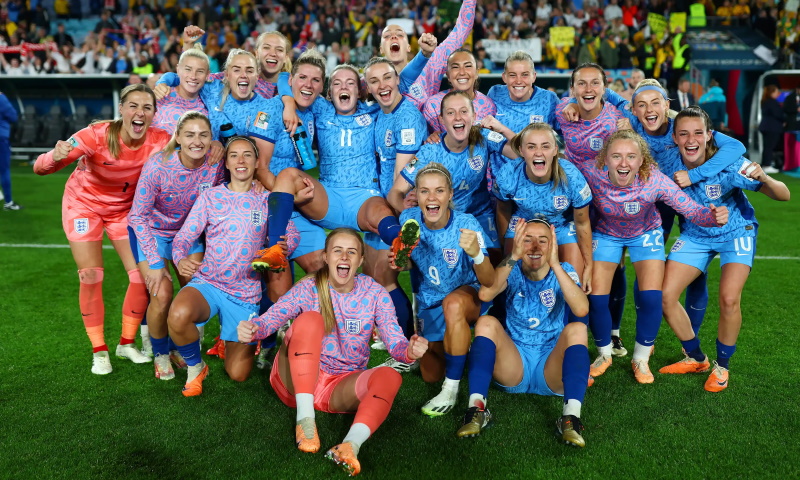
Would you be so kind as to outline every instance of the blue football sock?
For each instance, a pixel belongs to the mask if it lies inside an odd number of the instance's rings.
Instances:
[[[490,385],[496,357],[496,346],[494,342],[488,338],[483,336],[476,336],[473,342],[469,354],[469,368],[468,372],[469,390],[470,395],[478,393],[486,399]]]
[[[397,287],[389,293],[395,308],[398,322],[406,338],[410,338],[414,333],[411,302],[401,287]]]
[[[648,346],[653,345],[659,330],[662,318],[662,290],[648,290],[639,292],[639,309],[637,309],[636,334],[636,342],[642,345]]]
[[[155,355],[169,355],[170,350],[169,345],[169,337],[160,338],[156,338],[151,335],[150,337],[153,353]]]
[[[736,350],[736,345],[726,345],[722,343],[717,338],[716,342],[717,350],[717,363],[722,367],[728,369],[730,359]]]
[[[281,239],[280,237],[285,236],[290,218],[293,212],[294,204],[294,195],[283,192],[273,192],[269,194],[268,203],[267,237],[268,241],[268,246],[272,246],[278,243]]]
[[[611,325],[611,329],[615,330],[619,330],[623,316],[627,289],[627,279],[625,273],[625,267],[616,270],[612,281],[612,285],[609,297],[609,303],[608,307],[610,311]]]
[[[696,336],[691,339],[686,341],[680,341],[687,356],[688,356],[699,362],[704,361],[706,357],[701,348],[699,339]]]
[[[611,341],[610,335],[612,323],[609,308],[609,295],[596,295],[592,294],[588,296],[590,307],[590,328],[596,344],[599,347],[610,345]]]
[[[635,307],[639,307],[641,306],[640,293],[638,281],[638,278],[635,278],[634,281],[633,294]]]
[[[147,315],[145,311],[145,315],[143,317],[142,321],[140,325],[146,326],[147,324]]]
[[[453,380],[460,380],[462,377],[467,358],[467,355],[452,355],[445,353],[445,378]]]
[[[565,350],[562,366],[562,380],[564,391],[564,403],[571,399],[575,399],[582,403],[584,399],[588,383],[587,383],[590,371],[590,362],[589,353],[587,347],[583,345],[572,345]]]
[[[195,341],[188,344],[187,345],[177,346],[179,352],[185,361],[188,366],[193,366],[197,365],[202,361],[199,341]]]
[[[168,342],[168,347],[169,351],[176,350],[177,350],[177,346],[174,342],[171,337],[168,336],[167,338]]]
[[[701,275],[692,282],[686,289],[685,302],[686,311],[689,317],[695,335],[697,335],[701,326],[702,325],[708,302],[707,273],[701,273]]]
[[[401,227],[396,216],[390,215],[383,218],[378,225],[378,234],[383,242],[388,245],[391,246],[394,239],[398,237]]]

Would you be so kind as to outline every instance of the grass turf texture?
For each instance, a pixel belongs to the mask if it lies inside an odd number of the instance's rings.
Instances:
[[[465,374],[456,413],[433,419],[420,414],[419,407],[439,391],[439,385],[427,386],[417,374],[407,374],[387,421],[360,451],[364,478],[507,477],[542,478],[798,478],[799,474],[797,347],[791,333],[796,327],[800,260],[758,260],[742,297],[744,323],[736,355],[732,358],[730,388],[716,395],[702,390],[706,375],[662,376],[655,370],[680,358],[680,344],[664,323],[651,364],[657,381],[652,385],[637,385],[632,376],[629,356],[618,360],[589,390],[583,410],[587,448],[580,450],[560,444],[553,435],[555,421],[561,412],[560,398],[490,392],[489,406],[495,416],[494,426],[477,439],[458,440],[455,436],[467,395]],[[0,291],[0,420],[0,477],[13,478],[340,478],[345,475],[322,454],[344,438],[353,416],[317,414],[322,451],[315,455],[299,453],[294,446],[294,412],[278,400],[269,385],[267,372],[255,371],[249,380],[239,385],[226,378],[220,359],[206,359],[212,370],[201,397],[183,398],[180,392],[186,373],[179,370],[174,381],[155,380],[152,364],[138,365],[112,357],[113,373],[103,377],[90,374],[91,349],[78,313],[76,268],[68,249],[0,248],[2,283]],[[0,243],[67,244],[60,224],[60,205],[66,173],[37,178],[28,167],[15,166],[12,171],[16,201],[25,207],[21,212],[0,212]],[[749,194],[761,222],[758,255],[800,257],[797,198],[789,203],[772,202],[761,194]],[[105,250],[106,338],[113,353],[120,331],[120,309],[128,279],[113,251]],[[700,336],[704,350],[715,358],[719,262],[711,264],[709,310]],[[630,293],[621,333],[630,351],[633,345],[634,312]],[[779,176],[796,194],[800,194],[800,180]],[[204,348],[208,348],[219,327],[210,321]],[[375,352],[370,365],[385,360],[385,352]]]

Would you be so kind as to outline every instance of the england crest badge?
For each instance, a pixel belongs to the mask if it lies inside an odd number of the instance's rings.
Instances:
[[[484,165],[484,161],[482,155],[477,155],[473,156],[468,159],[468,163],[471,169],[475,171],[481,171]]]
[[[595,151],[599,151],[602,149],[603,143],[603,139],[598,137],[593,137],[589,139],[589,145],[591,149]]]
[[[558,210],[562,210],[568,207],[569,206],[569,202],[566,196],[560,195],[555,195],[553,198],[553,204],[555,209]]]
[[[627,214],[634,215],[638,214],[640,211],[640,203],[638,202],[624,202],[624,210]]]
[[[77,234],[83,235],[89,231],[89,223],[88,218],[78,218],[74,220],[74,229]]]
[[[542,303],[546,308],[551,308],[555,305],[556,301],[555,295],[553,289],[549,289],[539,292],[539,296]]]
[[[352,334],[357,334],[361,332],[361,321],[358,319],[347,319],[345,323],[345,329],[347,333]]]
[[[458,261],[458,253],[457,249],[446,248],[442,249],[443,257],[446,263],[451,267],[455,266]]]
[[[250,213],[250,223],[255,226],[260,226],[264,224],[263,214],[261,210],[251,210]]]
[[[720,198],[722,193],[721,184],[710,184],[705,186],[705,192],[707,197],[711,200],[715,200]]]

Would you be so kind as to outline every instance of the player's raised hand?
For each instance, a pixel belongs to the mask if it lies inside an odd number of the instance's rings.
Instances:
[[[237,331],[238,341],[242,343],[250,343],[254,341],[257,328],[254,322],[247,320],[242,320],[237,327]]]
[[[479,255],[481,251],[477,232],[467,229],[462,228],[460,231],[459,245],[469,256],[473,258]]]
[[[723,205],[723,206],[716,207],[714,204],[710,204],[709,207],[711,209],[712,213],[715,217],[718,226],[724,226],[726,223],[727,225],[729,213],[727,207]]]
[[[181,40],[182,40],[184,46],[184,50],[191,47],[197,40],[205,34],[205,31],[199,27],[194,25],[189,25],[184,28]]]
[[[426,352],[428,348],[428,340],[425,338],[416,334],[414,334],[409,340],[407,354],[408,357],[413,360],[416,360],[422,357]]]
[[[437,144],[441,143],[441,138],[443,134],[442,132],[433,132],[424,142],[424,144]]]
[[[576,103],[568,103],[562,111],[562,117],[565,121],[570,122],[578,122],[580,119],[579,108]]]
[[[63,160],[67,158],[70,152],[73,150],[74,146],[70,141],[59,140],[56,144],[53,153],[53,159],[58,162]]]
[[[418,44],[423,54],[426,58],[430,58],[434,51],[437,46],[438,41],[436,37],[429,33],[425,33],[420,36],[418,40]]]
[[[519,218],[515,226],[514,236],[512,248],[511,257],[514,261],[521,259],[525,254],[528,248],[525,238],[524,232],[526,223],[524,219]]]
[[[751,163],[741,171],[742,174],[749,178],[763,183],[767,180],[767,176],[762,169],[761,165],[755,163]]]
[[[199,268],[202,263],[187,257],[179,261],[177,268],[179,274],[185,277],[192,277]]]
[[[624,117],[622,117],[617,120],[617,130],[633,130],[633,128],[629,119]]]
[[[682,170],[677,172],[673,175],[673,179],[677,185],[681,188],[685,188],[692,185],[691,179],[690,181],[688,171]]]
[[[480,121],[480,125],[484,128],[488,129],[492,131],[500,131],[503,126],[495,117],[491,115],[487,115]]]
[[[157,101],[162,99],[168,95],[171,91],[171,87],[165,83],[156,84],[153,90],[155,97]]]
[[[560,264],[558,252],[558,243],[555,229],[555,225],[550,225],[551,236],[549,258],[549,264],[552,268],[555,264],[556,265]]]
[[[208,164],[212,166],[217,164],[221,161],[223,157],[225,152],[225,148],[220,141],[215,141],[210,142],[211,143],[208,155]]]

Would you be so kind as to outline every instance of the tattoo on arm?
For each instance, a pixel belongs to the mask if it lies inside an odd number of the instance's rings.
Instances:
[[[512,267],[517,263],[513,260],[511,255],[508,255],[507,257],[502,260],[498,266],[498,268],[507,267],[505,266]]]

